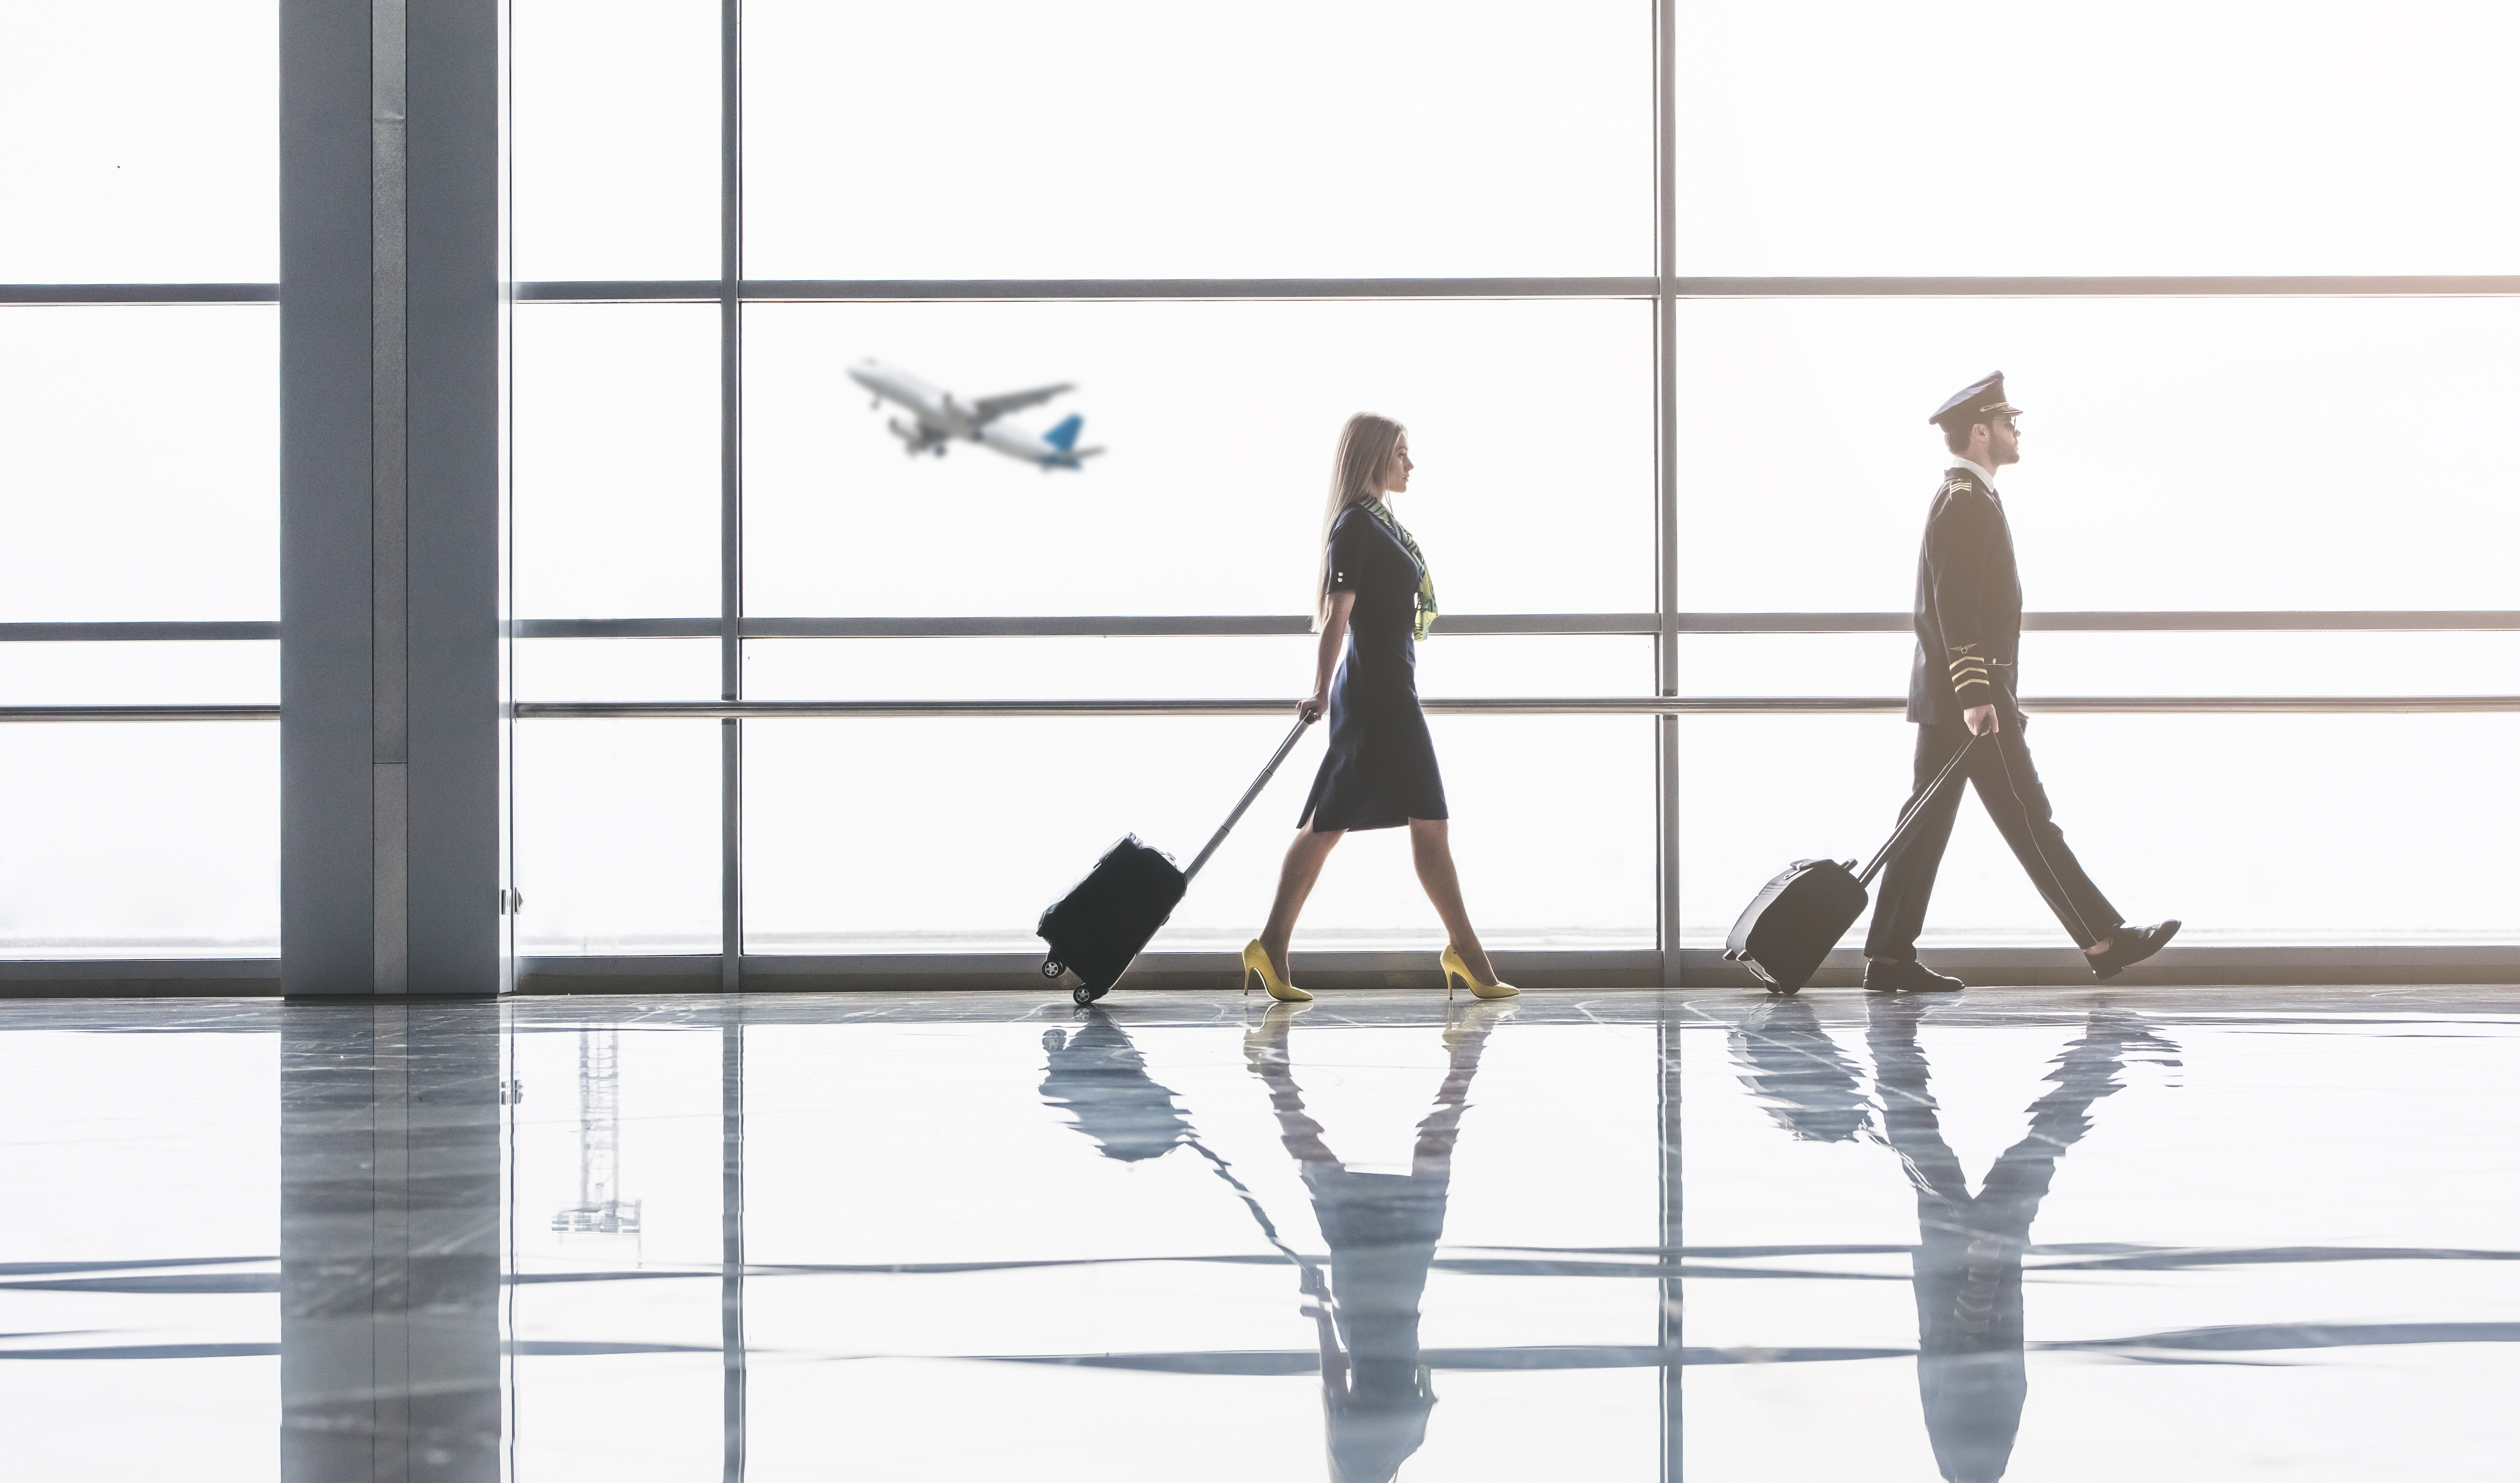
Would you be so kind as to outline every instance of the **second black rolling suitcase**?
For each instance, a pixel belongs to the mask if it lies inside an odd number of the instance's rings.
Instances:
[[[1977,741],[1973,737],[1951,760],[1912,808],[1903,814],[1893,834],[1858,876],[1854,861],[1799,860],[1766,884],[1746,908],[1730,933],[1724,958],[1746,965],[1772,994],[1793,994],[1806,984],[1868,903],[1868,887],[1927,802],[1953,782]]]
[[[1196,875],[1218,849],[1311,723],[1309,717],[1297,723],[1224,822],[1186,871],[1131,833],[1110,847],[1085,877],[1041,916],[1036,931],[1050,946],[1041,972],[1054,981],[1072,971],[1080,982],[1070,991],[1076,1004],[1087,1005],[1106,994],[1172,913]]]

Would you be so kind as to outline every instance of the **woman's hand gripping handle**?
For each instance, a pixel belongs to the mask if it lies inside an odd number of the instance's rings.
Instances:
[[[1345,641],[1355,598],[1353,591],[1329,594],[1328,616],[1323,626],[1317,651],[1316,681],[1312,695],[1297,704],[1298,716],[1308,724],[1326,714],[1329,692]]]

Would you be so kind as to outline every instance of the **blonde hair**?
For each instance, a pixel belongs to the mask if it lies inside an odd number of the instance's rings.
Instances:
[[[1315,629],[1319,630],[1328,620],[1331,571],[1328,545],[1331,528],[1348,506],[1373,498],[1382,492],[1381,482],[1407,430],[1403,425],[1373,413],[1359,413],[1350,418],[1341,432],[1333,462],[1333,475],[1322,530],[1322,558],[1316,589]]]

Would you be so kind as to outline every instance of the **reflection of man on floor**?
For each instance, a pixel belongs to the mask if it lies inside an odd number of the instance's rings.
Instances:
[[[1450,1059],[1432,1109],[1420,1123],[1408,1175],[1350,1171],[1327,1146],[1324,1128],[1307,1113],[1293,1075],[1286,1043],[1296,1005],[1277,1005],[1245,1042],[1247,1062],[1268,1088],[1285,1146],[1298,1163],[1331,1257],[1328,1291],[1308,1281],[1323,1352],[1322,1377],[1333,1483],[1385,1483],[1422,1443],[1434,1397],[1418,1344],[1419,1304],[1446,1215],[1452,1157],[1470,1083],[1496,1018],[1511,1008],[1483,1003],[1467,1007],[1443,1035]]]
[[[1925,1423],[1942,1476],[1951,1483],[1995,1483],[2007,1469],[2026,1396],[2022,1265],[2030,1229],[2064,1152],[2090,1130],[2092,1104],[2119,1090],[2118,1072],[2132,1059],[2173,1064],[2178,1049],[2129,1011],[2093,1009],[2081,1038],[2067,1047],[2049,1079],[2057,1088],[2032,1104],[2028,1132],[1994,1163],[1974,1197],[1958,1159],[1941,1134],[1927,1060],[1916,1039],[1927,1002],[1905,996],[1870,999],[1868,1044],[1873,1057],[1883,1139],[1900,1156],[1918,1199],[1919,1239],[1912,1256],[1919,1336],[1918,1380]],[[1865,1130],[1853,1069],[1805,1003],[1786,1000],[1768,1004],[1732,1032],[1730,1047],[1750,1090],[1797,1140],[1843,1143]]]
[[[2118,1074],[2131,1058],[2173,1064],[2178,1049],[2128,1010],[2094,1009],[2082,1038],[2066,1048],[2049,1079],[2057,1088],[2031,1104],[2029,1129],[1990,1169],[1976,1196],[1942,1134],[1917,1031],[1925,1012],[1921,1002],[1904,997],[1871,999],[1868,1041],[1874,1059],[1886,1139],[1900,1155],[1916,1192],[1920,1232],[1912,1262],[1919,1329],[1918,1381],[1927,1429],[1943,1477],[1953,1483],[1992,1483],[2004,1476],[2027,1394],[2023,1340],[2022,1262],[2030,1227],[2051,1183],[2058,1158],[2090,1130],[2092,1104],[2120,1089]]]

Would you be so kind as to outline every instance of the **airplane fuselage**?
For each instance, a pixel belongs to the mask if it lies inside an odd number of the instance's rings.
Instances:
[[[1077,469],[1100,449],[1075,450],[1072,446],[1078,418],[1071,418],[1046,437],[1006,423],[1004,414],[1017,407],[1035,405],[1070,388],[1064,384],[968,403],[907,372],[870,361],[847,370],[848,377],[875,396],[878,406],[887,401],[909,413],[909,421],[889,419],[886,426],[911,454],[931,453],[941,456],[951,442],[976,442],[1008,457],[1045,468]]]
[[[872,364],[848,370],[849,377],[882,400],[893,402],[911,413],[922,429],[932,431],[936,439],[971,439],[977,431],[971,409],[958,404],[951,395],[907,373]]]

